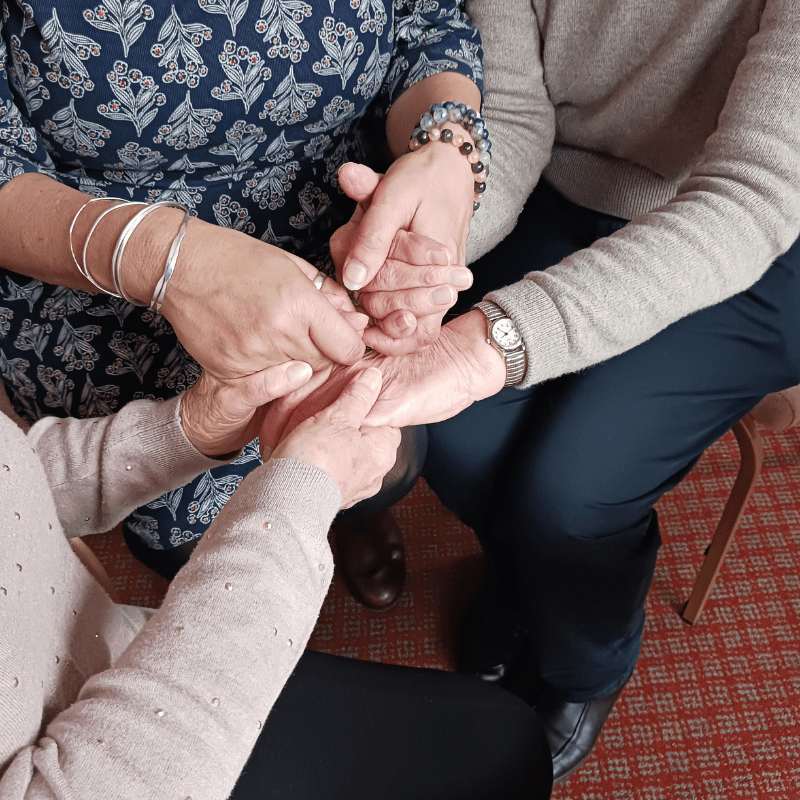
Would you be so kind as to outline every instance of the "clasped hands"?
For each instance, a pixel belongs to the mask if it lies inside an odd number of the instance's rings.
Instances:
[[[263,454],[290,455],[299,435],[307,445],[310,440],[340,457],[340,464],[311,460],[334,477],[342,489],[345,506],[365,497],[362,486],[376,487],[393,462],[400,427],[443,420],[502,387],[505,367],[499,355],[486,344],[486,321],[480,312],[471,312],[440,328],[443,316],[456,300],[457,290],[471,286],[471,273],[463,265],[471,208],[472,181],[459,154],[452,148],[430,148],[433,165],[424,152],[398,159],[382,177],[363,165],[343,164],[338,177],[343,190],[359,203],[352,219],[332,236],[331,251],[341,282],[360,291],[359,304],[377,325],[353,307],[343,287],[329,279],[318,293],[312,282],[317,270],[298,257],[233,230],[198,224],[183,269],[178,271],[165,313],[185,347],[205,369],[200,383],[183,398],[182,415],[188,436],[203,453],[218,455],[231,452],[259,435]],[[211,266],[215,252],[238,261],[225,283]],[[359,475],[359,463],[381,466],[380,477],[361,475],[359,491],[346,474]],[[376,454],[380,443],[391,448],[391,461]],[[336,410],[343,402],[348,413]],[[347,400],[355,393],[362,401]]]
[[[379,367],[383,377],[381,394],[365,419],[365,425],[404,426],[437,422],[453,416],[473,402],[501,390],[505,376],[505,363],[486,340],[486,320],[480,311],[470,312],[441,327],[443,316],[456,300],[457,290],[471,285],[471,273],[458,263],[464,260],[469,217],[462,197],[451,203],[440,202],[437,193],[426,192],[427,198],[414,194],[413,185],[403,192],[403,169],[382,179],[366,166],[346,163],[339,172],[342,189],[360,204],[351,220],[331,238],[331,252],[341,281],[350,288],[360,290],[359,303],[378,322],[364,330],[363,340],[374,350],[352,365],[327,365],[302,387],[272,404],[266,416],[272,441],[330,404],[353,375],[371,367]]]

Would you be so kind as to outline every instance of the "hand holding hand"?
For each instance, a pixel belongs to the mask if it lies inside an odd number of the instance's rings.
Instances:
[[[396,427],[382,426],[365,427],[364,421],[378,397],[381,387],[381,374],[378,369],[367,368],[350,377],[338,385],[332,402],[300,424],[279,442],[272,454],[273,458],[296,458],[316,466],[328,473],[339,486],[342,493],[342,507],[347,508],[379,491],[383,478],[395,462],[397,449],[400,443],[400,432]],[[269,439],[269,431],[263,431],[262,439]]]
[[[332,363],[353,364],[365,352],[361,336],[365,317],[357,315],[345,291],[332,280],[325,281],[320,292],[312,282],[318,271],[302,259],[240,232],[193,219],[190,223],[177,268],[167,291],[163,311],[184,347],[206,371],[222,379],[238,378],[290,360],[301,360],[316,370]]]
[[[312,377],[311,367],[304,362],[291,361],[244,377],[223,381],[205,371],[196,383],[182,395],[180,407],[181,422],[186,436],[199,452],[213,458],[234,452],[256,437],[269,402],[301,387]]]
[[[471,271],[453,261],[459,247],[445,247],[438,241],[439,233],[426,235],[399,227],[400,219],[388,219],[384,216],[365,221],[375,193],[382,181],[382,177],[364,165],[349,163],[340,168],[339,179],[342,189],[359,204],[351,220],[334,234],[331,240],[331,251],[339,279],[344,281],[345,266],[349,270],[346,282],[353,289],[360,283],[352,277],[361,267],[354,263],[353,249],[367,237],[375,238],[374,248],[387,250],[382,262],[364,269],[359,296],[360,306],[376,320],[376,325],[364,332],[364,342],[378,352],[389,355],[401,355],[431,344],[438,336],[443,316],[456,300],[458,291],[469,287],[472,282]],[[373,229],[385,223],[389,224],[387,229]]]
[[[504,358],[486,341],[486,317],[479,311],[473,311],[457,318],[443,327],[439,340],[429,347],[405,356],[397,357],[369,354],[357,364],[350,367],[337,366],[316,375],[300,389],[285,396],[271,405],[266,414],[261,439],[263,445],[283,435],[326,406],[352,376],[370,367],[378,367],[384,377],[380,395],[365,420],[365,425],[388,425],[400,427],[438,422],[454,416],[472,403],[493,395],[503,389],[506,373]]]

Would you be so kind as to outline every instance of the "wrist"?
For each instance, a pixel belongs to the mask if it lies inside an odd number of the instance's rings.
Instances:
[[[488,342],[486,316],[479,310],[471,310],[453,320],[443,327],[440,339],[448,347],[454,347],[460,355],[465,369],[469,374],[469,383],[472,401],[477,401],[490,397],[504,388],[506,377],[506,367],[505,358]]]
[[[135,300],[149,306],[153,296],[154,289],[164,271],[165,264],[173,242],[186,213],[178,208],[164,207],[142,220],[135,230],[125,251],[124,262],[121,267],[122,277],[127,293]],[[187,236],[194,232],[194,226],[197,220],[192,218],[187,229]]]
[[[197,452],[206,457],[227,461],[236,456],[240,449],[239,443],[236,439],[237,428],[245,429],[246,421],[234,427],[233,431],[225,431],[221,429],[214,434],[208,430],[208,421],[215,416],[214,409],[209,393],[208,379],[201,377],[201,383],[196,384],[181,395],[179,402],[179,418],[184,435]]]
[[[473,213],[478,210],[485,190],[491,156],[491,145],[484,121],[475,110],[465,105],[448,101],[442,104],[435,104],[421,116],[419,123],[414,129],[408,147],[412,152],[430,148],[425,145],[433,145],[438,142],[454,147],[468,163],[473,182],[472,207]]]

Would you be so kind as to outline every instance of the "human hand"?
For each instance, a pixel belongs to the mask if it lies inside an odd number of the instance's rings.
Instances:
[[[249,375],[223,382],[208,372],[204,372],[196,383],[181,396],[180,416],[185,435],[198,451],[212,458],[235,452],[256,436],[263,419],[267,403],[300,387],[312,377],[311,367],[303,362],[292,361]]]
[[[334,367],[316,375],[301,388],[272,403],[266,413],[261,438],[262,445],[274,441],[331,402],[351,376],[373,366],[381,370],[383,381],[380,395],[366,419],[365,425],[388,425],[400,427],[438,422],[452,417],[473,403],[499,392],[504,386],[506,371],[504,359],[486,340],[486,317],[479,311],[472,311],[443,326],[439,339],[430,347],[405,356],[397,357],[369,354],[354,366]]]
[[[400,432],[396,427],[382,426],[365,427],[364,421],[379,395],[382,381],[380,370],[365,367],[339,384],[331,402],[309,417],[281,439],[272,453],[272,458],[295,458],[317,466],[331,476],[340,488],[342,495],[342,508],[347,508],[379,491],[383,478],[395,463],[397,449],[400,443]]]
[[[460,262],[453,259],[459,248],[444,247],[438,240],[438,233],[429,236],[415,231],[391,226],[401,224],[396,220],[388,220],[389,228],[385,231],[372,232],[371,236],[389,235],[388,242],[375,241],[376,248],[388,247],[385,258],[359,291],[359,304],[377,323],[364,332],[364,342],[378,352],[389,355],[402,355],[429,345],[437,338],[443,316],[456,300],[458,291],[469,287],[472,283],[472,273],[464,266],[458,266],[463,260],[463,248]],[[344,280],[343,273],[346,265],[352,274],[353,248],[365,235],[361,229],[382,177],[364,165],[349,163],[339,169],[339,182],[342,189],[359,204],[350,221],[334,233],[330,245],[339,280]],[[402,186],[407,179],[402,175],[395,180]],[[393,176],[392,167],[386,177]],[[367,220],[367,226],[376,224]],[[350,287],[357,285],[350,280]]]
[[[332,363],[353,364],[365,352],[360,333],[367,319],[356,312],[345,291],[332,280],[326,280],[319,292],[312,282],[318,271],[302,259],[233,229],[216,226],[194,219],[190,223],[174,276],[170,282],[162,312],[172,325],[181,343],[206,371],[221,379],[233,379],[293,360],[303,361],[316,370]]]

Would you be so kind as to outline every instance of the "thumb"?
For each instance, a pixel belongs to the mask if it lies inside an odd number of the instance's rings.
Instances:
[[[382,199],[371,203],[365,213],[352,239],[350,250],[342,272],[343,282],[346,288],[352,291],[361,289],[371,281],[386,260],[397,232],[408,227],[413,216],[413,209],[406,208],[404,203]]]
[[[382,179],[382,175],[374,171],[366,165],[352,162],[347,162],[340,167],[337,175],[340,186],[347,196],[359,203],[367,203]]]
[[[289,361],[251,374],[220,383],[219,403],[235,415],[248,412],[299,388],[312,377],[312,367],[303,361]]]
[[[320,352],[331,361],[341,364],[351,365],[356,363],[363,355],[365,350],[358,324],[352,326],[349,320],[341,313],[334,308],[324,297],[320,295],[320,302],[315,304],[314,313],[310,314],[309,327],[309,333],[311,340]]]
[[[380,393],[382,382],[382,373],[376,368],[370,367],[354,377],[345,387],[337,400],[329,406],[329,411],[344,417],[347,423],[359,429],[375,403]]]

